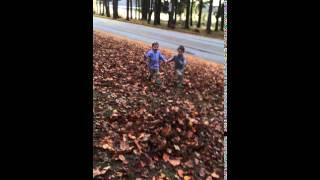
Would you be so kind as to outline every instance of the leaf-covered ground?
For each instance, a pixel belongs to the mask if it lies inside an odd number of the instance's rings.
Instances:
[[[143,55],[151,46],[101,32],[94,32],[93,52],[94,82],[94,119],[93,123],[94,129],[93,135],[94,147],[93,161],[94,166],[93,173],[95,179],[205,179],[223,179],[223,66],[195,59],[187,55],[188,63],[185,74],[184,88],[180,89],[175,87],[174,64],[162,64],[160,69],[162,85],[158,87],[151,82],[145,81],[148,71],[143,59]],[[160,43],[160,49],[166,57],[172,56],[175,52],[161,49]]]

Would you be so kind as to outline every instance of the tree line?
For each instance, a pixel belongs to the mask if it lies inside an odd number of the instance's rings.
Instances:
[[[168,13],[169,17],[167,24],[168,27],[174,29],[177,24],[177,16],[180,16],[181,20],[181,14],[185,12],[184,28],[188,29],[193,26],[193,14],[197,9],[198,17],[196,25],[197,28],[201,28],[202,24],[203,9],[207,3],[208,5],[208,15],[206,25],[206,29],[207,33],[211,32],[213,8],[213,0],[206,1],[202,0],[170,0],[170,2],[167,0],[161,1],[163,0],[135,0],[135,18],[138,18],[140,20],[145,20],[150,24],[152,15],[154,20],[153,23],[155,25],[160,25],[161,22],[160,17],[160,13]],[[99,10],[98,14],[109,17],[111,17],[110,8],[110,4],[112,4],[113,11],[112,16],[113,20],[119,18],[118,11],[118,0],[97,0],[99,4]],[[219,4],[217,12],[214,14],[217,21],[215,25],[215,31],[223,31],[224,23],[224,4],[219,0]],[[133,13],[132,2],[134,0],[126,0],[126,18],[129,22],[133,18],[132,13]],[[220,27],[219,26],[218,20],[221,16],[221,20]]]

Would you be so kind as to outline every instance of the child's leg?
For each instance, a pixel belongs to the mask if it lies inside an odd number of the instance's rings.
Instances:
[[[177,84],[178,86],[182,86],[183,80],[183,70],[177,69],[176,72],[177,80]]]
[[[156,82],[158,84],[162,83],[161,82],[160,79],[160,75],[159,70],[155,70]]]
[[[153,69],[149,69],[149,73],[148,80],[151,81],[153,76],[154,76],[154,70]]]

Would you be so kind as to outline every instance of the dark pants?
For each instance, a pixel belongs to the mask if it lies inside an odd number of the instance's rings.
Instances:
[[[176,69],[176,74],[178,82],[178,84],[182,84],[183,82],[184,69]]]
[[[159,69],[149,69],[149,75],[148,79],[151,80],[153,80],[151,79],[155,76],[156,77],[156,81],[160,81],[160,76]]]

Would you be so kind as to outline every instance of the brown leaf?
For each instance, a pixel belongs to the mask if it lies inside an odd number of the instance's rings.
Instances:
[[[195,164],[198,165],[199,165],[199,161],[196,157],[195,159]]]
[[[103,174],[106,174],[104,173],[108,170],[106,169],[100,170],[98,166],[96,169],[93,169],[93,177]]]
[[[136,137],[130,134],[128,134],[128,136],[129,138],[134,140],[135,138],[136,140]]]
[[[143,152],[142,151],[142,148],[139,144],[139,143],[135,138],[134,142],[138,149],[139,153]]]
[[[192,168],[194,167],[193,164],[192,160],[190,160],[184,163],[187,167]]]
[[[125,164],[128,164],[128,162],[124,156],[123,155],[119,155],[119,159]]]
[[[188,131],[187,133],[187,137],[190,138],[192,138],[193,134],[193,132],[192,131]]]
[[[183,177],[184,171],[180,169],[178,170],[177,171],[178,176],[179,174],[179,177]]]
[[[200,168],[199,175],[202,177],[206,176],[205,175],[205,169],[204,168]]]
[[[165,153],[163,153],[163,159],[165,162],[169,160],[170,159],[169,155],[168,155]]]
[[[174,144],[174,148],[178,151],[180,151],[180,150],[179,146]]]
[[[125,141],[121,141],[120,144],[120,149],[123,151],[129,150],[130,147],[129,146],[127,142]]]
[[[214,178],[218,178],[217,179],[221,177],[217,174],[215,173],[217,172],[214,172],[210,175]]]
[[[165,127],[161,130],[161,132],[162,136],[167,137],[171,132],[171,126],[170,125]]]
[[[178,159],[169,159],[169,163],[174,166],[176,166],[180,165],[180,160]]]

